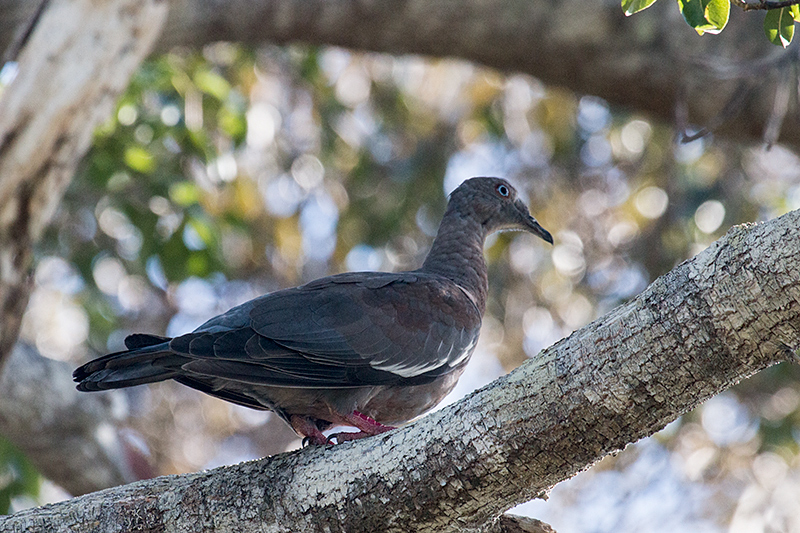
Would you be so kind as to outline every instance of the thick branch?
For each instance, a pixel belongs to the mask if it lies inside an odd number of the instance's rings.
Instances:
[[[336,447],[316,447],[201,473],[160,478],[107,490],[43,508],[25,511],[0,520],[0,531],[103,531],[114,530],[175,531],[450,531],[489,527],[507,508],[543,493],[605,455],[654,432],[683,413],[749,375],[778,362],[797,359],[794,351],[800,344],[800,210],[766,223],[734,227],[723,239],[654,282],[640,296],[547,349],[515,371],[461,401],[400,430]]]
[[[727,104],[742,92],[741,102],[736,101],[737,113],[728,118],[718,130],[736,138],[761,139],[771,116],[781,70],[788,67],[772,60],[794,54],[774,48],[764,37],[761,18],[734,10],[726,30],[717,36],[699,36],[684,22],[675,3],[663,1],[633,17],[625,18],[618,0],[562,0],[555,2],[504,0],[401,0],[367,2],[350,0],[229,0],[221,10],[219,2],[206,0],[170,0],[170,14],[156,50],[164,51],[175,45],[198,46],[219,40],[252,43],[281,43],[297,42],[332,45],[396,54],[417,54],[458,57],[504,70],[526,72],[550,84],[557,84],[578,92],[598,95],[611,102],[672,122],[678,102],[686,102],[689,121],[703,127],[714,123]],[[13,0],[0,6],[0,49],[4,48],[20,21],[33,12],[35,2]],[[792,112],[783,123],[780,142],[800,148],[800,116]]]
[[[171,0],[171,12],[157,48],[163,51],[174,45],[200,45],[216,40],[283,43],[296,42],[333,45],[380,52],[458,57],[504,70],[528,73],[546,82],[604,98],[611,102],[673,123],[677,104],[686,104],[689,122],[701,126],[714,125],[716,130],[738,138],[761,139],[772,115],[774,97],[780,85],[780,70],[789,67],[771,61],[793,53],[778,50],[764,38],[761,18],[735,10],[725,31],[716,36],[700,36],[686,24],[674,2],[660,2],[633,17],[625,17],[618,0],[561,0],[557,2],[502,0],[417,0],[362,2],[350,0],[234,0],[221,11],[215,2],[199,0]],[[792,112],[784,121],[779,141],[800,148],[800,116]],[[720,125],[714,124],[731,99],[737,109]]]
[[[102,2],[87,0],[51,0],[36,24],[18,58],[20,74],[3,92],[0,101],[0,253],[0,367],[16,341],[22,315],[27,303],[30,287],[31,247],[50,220],[83,154],[88,150],[95,128],[107,119],[135,69],[149,52],[166,16],[166,4],[160,0],[122,0]]]
[[[42,357],[32,346],[19,343],[14,349],[0,378],[0,433],[22,450],[44,475],[71,493],[77,495],[147,477],[148,472],[138,469],[147,467],[146,461],[135,448],[129,447],[114,426],[125,410],[122,394],[102,395],[89,395],[78,393],[72,381],[69,365]]]

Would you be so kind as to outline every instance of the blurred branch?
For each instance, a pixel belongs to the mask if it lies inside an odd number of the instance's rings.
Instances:
[[[427,416],[408,427],[374,437],[332,447],[315,447],[205,472],[147,480],[0,519],[0,532],[21,531],[195,530],[212,531],[457,531],[488,528],[511,506],[545,494],[549,489],[610,453],[655,432],[693,407],[758,371],[781,361],[798,361],[795,351],[800,344],[800,284],[796,265],[800,264],[800,210],[768,222],[735,227],[703,252],[656,280],[641,295],[545,350],[523,366],[455,404]]]
[[[218,40],[285,43],[300,42],[390,53],[458,57],[504,70],[525,72],[547,83],[564,86],[576,92],[600,96],[614,104],[632,108],[665,121],[672,121],[680,91],[687,86],[688,119],[701,127],[719,121],[719,113],[725,113],[724,124],[714,124],[715,133],[760,140],[773,113],[771,105],[779,79],[777,69],[752,78],[755,87],[732,113],[723,109],[745,78],[723,79],[701,63],[738,64],[738,71],[746,75],[750,63],[760,64],[764,58],[794,53],[778,51],[763,38],[762,22],[739,11],[731,12],[731,22],[722,34],[703,38],[685,23],[674,3],[659,2],[635,17],[625,18],[617,0],[568,0],[557,3],[473,0],[459,3],[458,16],[454,16],[450,0],[408,0],[400,4],[377,2],[278,0],[266,2],[239,0],[227,4],[227,10],[218,10],[213,3],[193,1],[172,1],[170,15],[156,49],[164,51],[175,45],[197,46]],[[781,141],[800,148],[800,116],[787,116],[782,131]]]
[[[421,54],[439,57],[457,57],[505,70],[527,73],[549,84],[560,85],[581,93],[594,95],[671,123],[682,86],[687,88],[688,120],[701,127],[714,123],[743,80],[752,80],[755,88],[733,112],[724,111],[724,125],[714,125],[715,132],[742,140],[761,140],[771,116],[780,64],[756,77],[747,66],[763,64],[765,59],[795,52],[778,50],[763,38],[762,22],[737,9],[731,13],[731,21],[721,35],[700,37],[685,22],[673,2],[658,2],[635,17],[625,18],[618,0],[566,0],[559,2],[521,2],[509,0],[472,0],[460,2],[455,15],[450,0],[406,0],[402,2],[355,2],[348,0],[230,0],[222,10],[217,3],[194,0],[170,0],[170,13],[155,50],[164,52],[175,46],[200,46],[220,40],[254,44],[299,42],[397,54]],[[9,37],[31,9],[24,0],[13,0],[0,5],[0,50],[7,46]],[[800,148],[800,115],[790,113],[782,127],[781,142]],[[717,71],[736,64],[737,80],[716,76]]]
[[[0,378],[0,433],[26,454],[43,475],[74,495],[78,495],[133,481],[149,475],[146,460],[136,449],[130,446],[114,425],[125,411],[123,394],[101,395],[88,395],[79,393],[72,382],[70,365],[42,357],[30,344],[18,343],[14,349]]]
[[[18,55],[18,75],[0,94],[0,267],[0,367],[16,342],[22,316],[29,297],[32,247],[52,217],[81,158],[89,148],[95,128],[108,118],[132,74],[152,47],[166,14],[166,3],[159,0],[146,1],[120,0],[100,4],[87,0],[53,0],[47,7],[30,30]]]
[[[29,19],[17,25],[14,29],[13,40],[5,47],[5,51],[2,55],[2,62],[16,61],[19,53],[27,41],[45,9],[51,0],[38,0],[38,4]]]

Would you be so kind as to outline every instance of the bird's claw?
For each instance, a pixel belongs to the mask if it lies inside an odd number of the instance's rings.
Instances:
[[[307,436],[302,439],[301,446],[304,448],[310,445],[315,445],[313,446],[322,445],[333,445],[335,444],[330,438],[326,438],[323,440],[315,436],[314,437],[310,436]]]

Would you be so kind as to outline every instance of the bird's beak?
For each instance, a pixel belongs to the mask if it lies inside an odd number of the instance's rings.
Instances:
[[[535,235],[541,238],[548,243],[553,244],[553,239],[552,235],[539,224],[532,216],[528,216],[526,223],[528,230]]]
[[[535,218],[529,214],[528,208],[518,199],[516,207],[522,216],[524,229],[541,238],[548,243],[553,244],[553,238],[551,234],[541,226]]]

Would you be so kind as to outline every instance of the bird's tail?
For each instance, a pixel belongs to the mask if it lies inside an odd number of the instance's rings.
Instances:
[[[184,359],[173,352],[169,347],[170,338],[143,334],[132,334],[125,339],[127,350],[109,354],[89,362],[73,371],[73,379],[78,383],[77,389],[81,391],[99,391],[127,387],[166,380],[178,375],[179,368]]]

